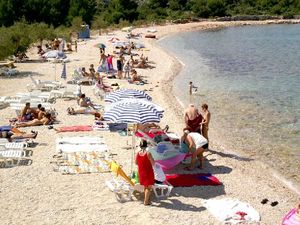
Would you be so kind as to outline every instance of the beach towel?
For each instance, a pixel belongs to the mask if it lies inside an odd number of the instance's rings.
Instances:
[[[250,205],[248,203],[240,202],[239,200],[233,199],[220,199],[218,200],[213,199],[205,201],[204,200],[203,204],[213,216],[214,216],[220,221],[224,223],[237,224],[243,222],[251,223],[254,222],[259,222],[260,220],[260,216],[258,212]]]
[[[103,158],[104,158],[102,152],[78,152],[74,153],[71,153],[63,154],[63,159],[58,159],[57,166],[59,167],[54,170],[60,172],[63,174],[74,174],[89,173],[93,173],[108,172],[109,168],[107,164]]]
[[[180,153],[175,156],[167,159],[159,160],[155,160],[155,162],[159,164],[162,168],[164,170],[168,170],[174,167],[180,163],[184,158],[185,160],[186,154],[182,153]]]
[[[295,208],[291,210],[284,216],[282,223],[282,225],[300,225],[300,213],[297,213],[297,209]]]
[[[87,131],[92,131],[93,129],[93,127],[89,125],[79,125],[77,126],[68,126],[56,128],[56,131],[59,132],[72,132]]]
[[[177,187],[182,187],[201,186],[205,186],[210,185],[214,186],[221,185],[221,182],[216,177],[211,174],[207,173],[206,174],[202,173],[198,174],[168,174],[166,175],[166,179],[172,186]]]

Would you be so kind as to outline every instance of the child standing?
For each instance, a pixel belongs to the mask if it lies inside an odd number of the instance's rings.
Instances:
[[[143,140],[140,144],[140,146],[141,150],[137,153],[136,158],[136,163],[138,167],[138,172],[139,176],[140,184],[144,186],[144,205],[149,205],[151,204],[150,200],[150,196],[152,187],[153,184],[154,186],[154,173],[153,169],[154,161],[152,156],[151,153],[146,151],[147,143],[147,142]]]
[[[125,63],[124,70],[125,75],[124,78],[126,78],[126,76],[129,80],[130,76],[129,73],[131,69],[129,60]]]

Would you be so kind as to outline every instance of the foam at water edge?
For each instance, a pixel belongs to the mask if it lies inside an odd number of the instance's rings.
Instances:
[[[274,178],[275,178],[281,182],[287,187],[291,190],[298,194],[300,197],[300,187],[285,178],[276,171],[274,170],[272,170],[272,174]]]

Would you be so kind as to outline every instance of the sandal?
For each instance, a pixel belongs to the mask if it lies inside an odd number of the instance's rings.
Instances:
[[[261,204],[266,204],[269,200],[265,198],[265,200],[264,198],[261,202]]]
[[[278,205],[278,201],[275,201],[271,203],[271,206],[274,207],[274,206]]]

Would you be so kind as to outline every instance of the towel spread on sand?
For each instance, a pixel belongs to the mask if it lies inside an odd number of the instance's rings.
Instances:
[[[282,225],[300,225],[300,213],[297,213],[297,209],[295,208],[291,210],[284,216],[282,223]]]
[[[93,127],[89,125],[79,125],[77,126],[67,126],[56,128],[56,131],[59,132],[72,132],[87,131],[92,131],[93,129]]]
[[[214,176],[208,173],[207,174],[201,173],[199,174],[168,174],[166,175],[166,179],[172,186],[177,187],[189,187],[194,186],[211,185],[215,186],[217,185],[221,185],[221,182]]]
[[[240,202],[239,200],[226,198],[228,199],[212,199],[204,201],[203,204],[213,216],[214,216],[220,221],[224,223],[237,224],[243,222],[259,222],[260,220],[260,216],[258,212],[250,205],[248,203]]]

